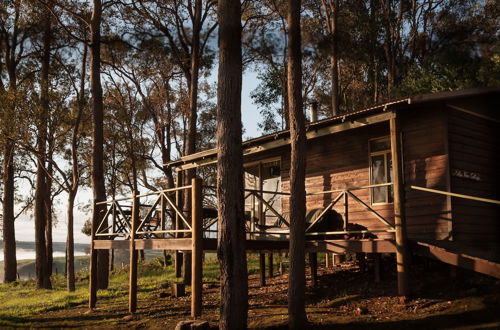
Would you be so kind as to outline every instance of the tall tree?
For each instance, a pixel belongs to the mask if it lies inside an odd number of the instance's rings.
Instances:
[[[338,32],[337,34],[338,24],[337,22],[339,2],[338,0],[322,0],[323,8],[325,12],[327,31],[329,33],[330,49],[329,55],[331,74],[331,112],[332,116],[336,116],[340,114],[339,109],[339,82],[338,61],[339,63],[338,54]]]
[[[43,49],[41,59],[40,103],[38,120],[37,153],[36,187],[35,198],[35,208],[34,212],[35,222],[36,271],[36,284],[37,288],[51,289],[49,263],[53,260],[48,256],[46,231],[49,224],[47,220],[47,200],[49,196],[47,188],[46,160],[48,119],[50,111],[49,106],[49,71],[51,55],[51,43],[52,35],[51,16],[48,11],[44,18],[43,37]]]
[[[92,167],[91,171],[93,198],[95,202],[105,201],[106,197],[104,171],[104,153],[103,148],[104,144],[103,121],[104,112],[103,99],[103,94],[101,82],[101,34],[102,4],[101,0],[93,0],[92,12],[90,22],[90,83],[92,99],[93,128],[92,157]],[[103,289],[108,288],[109,278],[109,250],[98,250],[97,273],[98,274],[97,283],[98,288]],[[103,203],[93,208],[92,223],[96,231],[102,214],[106,212],[106,207]]]
[[[7,3],[0,13],[0,49],[1,53],[0,60],[0,91],[1,99],[0,103],[1,119],[1,143],[3,160],[2,169],[2,180],[3,186],[2,203],[3,211],[2,218],[3,222],[4,264],[4,282],[16,281],[17,267],[15,233],[14,223],[16,218],[15,213],[15,152],[18,117],[19,88],[25,77],[20,77],[20,68],[27,55],[27,43],[31,33],[29,25],[30,20],[26,16],[27,6],[20,1],[12,1]]]
[[[218,228],[218,255],[221,271],[221,305],[219,327],[223,329],[243,329],[247,327],[248,298],[247,268],[245,244],[243,167],[241,112],[242,62],[241,45],[241,6],[239,0],[218,0],[219,41],[219,56],[217,106],[217,144],[218,150],[217,177],[217,188],[219,223]]]
[[[290,0],[288,4],[288,14],[287,18],[289,35],[288,50],[288,83],[290,130],[291,159],[290,176],[290,241],[289,245],[290,265],[290,273],[288,283],[288,303],[289,329],[304,329],[307,322],[305,310],[305,218],[306,209],[305,188],[305,168],[306,146],[305,123],[302,100],[302,69],[301,46],[301,25],[300,20],[301,0]]]

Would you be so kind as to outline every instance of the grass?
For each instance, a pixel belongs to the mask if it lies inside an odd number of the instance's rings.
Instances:
[[[5,284],[0,284],[0,326],[14,326],[26,319],[50,311],[66,309],[79,305],[85,305],[88,301],[88,271],[84,268],[77,272],[76,292],[67,292],[65,278],[61,274],[52,276],[53,290],[36,290],[35,280],[23,280]],[[174,283],[180,281],[175,276],[173,265],[163,266],[160,253],[147,253],[146,257],[147,261],[139,264],[138,273],[138,299],[150,297],[151,291],[167,289]],[[111,273],[109,286],[108,290],[99,290],[99,301],[106,300],[115,303],[126,301],[128,297],[129,268],[126,264],[123,268],[119,267]],[[203,269],[203,279],[205,283],[219,282],[219,265],[215,254],[206,253]],[[253,254],[248,257],[248,269],[250,274],[258,273],[259,261],[258,254]],[[20,262],[20,267],[33,267],[34,260],[24,260]],[[64,269],[64,258],[55,258],[55,265],[60,269]],[[281,258],[275,254],[274,266],[277,270]],[[87,259],[86,257],[79,257],[78,259]],[[77,264],[82,264],[77,259]]]

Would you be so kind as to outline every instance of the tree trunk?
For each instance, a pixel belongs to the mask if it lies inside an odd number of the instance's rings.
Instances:
[[[79,130],[85,104],[85,91],[86,67],[88,48],[87,44],[85,42],[82,58],[81,69],[80,86],[78,105],[78,112],[76,116],[72,136],[71,154],[72,156],[72,183],[69,192],[67,214],[68,219],[67,226],[67,246],[66,244],[67,258],[66,270],[67,278],[67,290],[70,292],[75,291],[75,278],[74,255],[74,202],[79,186],[79,178],[80,178],[78,162],[78,148]],[[86,40],[86,34],[84,39]]]
[[[331,5],[332,10],[331,15],[331,34],[332,40],[330,57],[331,73],[331,84],[332,82],[331,90],[332,116],[336,116],[340,114],[339,107],[339,84],[338,61],[338,41],[337,26],[338,6],[338,2],[335,0],[329,0],[332,2]]]
[[[100,74],[101,68],[100,50],[101,34],[100,29],[102,13],[102,5],[101,0],[93,0],[93,7],[91,19],[90,30],[91,39],[90,66],[91,70],[90,75],[90,79],[92,98],[93,128],[92,159],[92,171],[91,175],[92,181],[93,197],[96,202],[105,201],[106,197],[104,175],[103,152],[103,98]],[[97,272],[98,276],[97,281],[97,288],[104,289],[108,287],[109,264],[109,250],[98,250]],[[102,204],[95,207],[92,217],[92,223],[96,231],[102,216],[106,211],[106,205]],[[103,227],[107,227],[107,222]]]
[[[67,250],[67,263],[66,267],[67,277],[67,291],[71,292],[75,291],[75,278],[74,255],[74,229],[73,231],[74,218],[73,209],[74,205],[75,193],[70,192],[68,199],[67,218],[68,216],[67,231],[67,242],[66,246]]]
[[[217,187],[219,222],[218,231],[218,255],[221,271],[221,305],[219,326],[221,330],[230,329],[243,329],[247,328],[248,298],[248,280],[245,244],[243,167],[241,113],[242,60],[241,47],[241,6],[239,0],[218,0],[219,41],[219,56],[217,105],[217,138],[218,148]]]
[[[306,203],[305,194],[305,162],[306,152],[305,121],[302,106],[302,78],[301,55],[301,35],[300,18],[301,0],[289,0],[287,21],[289,31],[288,54],[288,81],[290,116],[291,165],[290,172],[290,244],[289,248],[290,254],[290,266],[288,286],[288,301],[289,329],[304,329],[307,322],[305,310],[305,210]]]
[[[194,0],[194,16],[192,21],[193,29],[191,55],[191,63],[189,85],[189,105],[188,130],[185,153],[187,155],[194,154],[196,150],[197,122],[197,108],[198,90],[200,50],[200,34],[201,26],[202,4],[202,0]],[[192,257],[190,252],[185,252],[183,260],[183,280],[185,284],[191,284],[191,267]],[[196,173],[195,169],[188,169],[185,178],[186,185],[190,185],[193,178],[195,177]],[[188,213],[191,208],[191,198],[185,198],[184,201],[185,205],[184,208]]]
[[[49,277],[53,274],[53,246],[52,233],[53,221],[52,214],[53,202],[51,194],[52,186],[52,180],[49,176],[53,174],[53,167],[50,161],[52,158],[52,154],[50,151],[47,155],[47,171],[46,178],[45,211],[45,236],[46,254],[47,272]],[[51,147],[49,142],[49,144],[49,150]]]
[[[47,125],[49,113],[49,77],[51,32],[50,16],[48,16],[44,28],[44,34],[43,39],[44,47],[42,59],[41,78],[40,111],[38,122],[37,153],[36,187],[35,196],[35,208],[34,212],[35,224],[35,238],[36,260],[35,264],[36,280],[36,287],[39,289],[43,288],[46,289],[51,289],[50,272],[47,257],[47,239],[45,230],[47,225],[47,217],[48,213],[46,211],[47,201],[50,197],[47,194],[47,176],[45,170],[47,135]]]
[[[14,176],[15,168],[14,160],[15,148],[15,144],[11,139],[15,132],[15,128],[12,123],[16,115],[17,85],[17,75],[16,46],[18,42],[16,33],[14,33],[11,40],[4,40],[3,44],[5,55],[5,66],[9,79],[9,88],[8,92],[13,100],[7,104],[5,112],[2,112],[2,118],[3,160],[3,206],[3,233],[4,255],[4,282],[11,282],[16,280],[17,266],[15,232],[15,215],[14,210],[15,180]],[[19,3],[14,3],[15,15],[19,15]],[[15,31],[19,28],[16,21],[14,28]]]
[[[6,283],[11,282],[16,280],[17,266],[15,233],[14,198],[14,148],[14,144],[7,139],[5,139],[3,159],[3,222],[4,276],[4,282]]]

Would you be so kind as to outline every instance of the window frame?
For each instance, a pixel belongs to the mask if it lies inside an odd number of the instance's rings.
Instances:
[[[386,183],[392,183],[391,177],[391,167],[392,169],[391,158],[390,135],[380,136],[381,137],[372,138],[368,140],[368,155],[369,165],[368,169],[369,173],[369,185],[372,185],[372,157],[377,156],[383,155],[384,157],[385,176],[387,177]],[[389,185],[384,187],[385,189],[385,202],[373,202],[373,188],[369,188],[369,195],[370,205],[388,205],[393,204],[393,196],[391,201],[390,194],[391,190]],[[389,142],[389,148],[385,150],[371,152],[371,146],[373,141],[383,140],[388,138]]]

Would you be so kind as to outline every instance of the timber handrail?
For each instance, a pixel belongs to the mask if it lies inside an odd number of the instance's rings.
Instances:
[[[380,187],[393,186],[393,182],[378,184],[356,187],[352,187],[312,193],[306,195],[319,195],[324,194],[339,193],[321,212],[312,223],[310,223],[306,229],[306,235],[318,235],[333,234],[356,233],[386,232],[394,232],[395,226],[390,223],[375,210],[363,201],[352,192],[355,190],[368,189]],[[349,208],[348,197],[351,197],[354,201],[360,205],[366,210],[371,213],[381,222],[390,229],[375,231],[368,230],[358,231],[347,231],[349,220]],[[309,232],[314,225],[331,209],[332,209],[341,198],[344,197],[344,215],[343,219],[344,223],[344,231],[327,232],[317,233],[311,233]]]
[[[380,187],[391,186],[394,184],[391,182],[388,183],[376,184],[363,186],[357,187],[353,187],[334,189],[334,190],[315,192],[305,194],[309,196],[318,195],[331,193],[349,191],[374,188]]]
[[[416,186],[412,185],[411,188],[417,190],[429,192],[439,194],[455,197],[465,199],[478,201],[483,202],[496,204],[500,204],[500,200],[489,199],[485,198],[468,195],[455,193],[439,190],[424,187]]]
[[[146,214],[139,219],[136,219],[137,223],[134,235],[152,235],[180,233],[188,233],[192,232],[192,227],[188,218],[177,204],[168,193],[184,190],[193,189],[193,185],[186,185],[186,186],[171,188],[148,193],[135,195],[131,197],[117,198],[110,200],[95,203],[95,205],[110,205],[99,220],[96,232],[93,236],[100,237],[117,237],[121,236],[130,238],[133,230],[131,225],[133,213],[135,207],[147,208]],[[165,229],[166,214],[168,213],[165,208],[168,204],[171,210],[185,226],[185,228],[177,228],[177,223],[175,229]],[[149,197],[150,196],[155,196],[153,204],[141,204],[121,205],[121,202],[134,202],[134,196],[137,201],[141,198]],[[104,225],[110,216],[112,219],[112,225]],[[125,207],[132,209],[125,212],[121,209]]]
[[[184,190],[192,188],[192,186],[190,185],[185,185],[187,186],[177,187],[171,188],[152,192],[138,195],[135,197],[145,197],[155,195],[162,193],[179,191],[180,190]],[[109,200],[97,202],[95,203],[96,205],[109,204],[114,202],[130,200],[131,201],[134,199],[131,197],[122,197],[124,198],[120,198]]]

